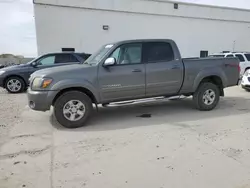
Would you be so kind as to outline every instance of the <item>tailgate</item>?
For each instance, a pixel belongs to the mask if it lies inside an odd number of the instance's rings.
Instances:
[[[237,58],[225,58],[224,60],[225,70],[224,68],[225,72],[225,73],[227,77],[227,86],[231,86],[238,85],[238,83],[240,76],[240,72],[239,59]]]

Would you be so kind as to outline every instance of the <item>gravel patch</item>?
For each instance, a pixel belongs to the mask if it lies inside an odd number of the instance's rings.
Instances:
[[[20,119],[20,115],[23,109],[23,108],[27,102],[27,101],[23,99],[26,99],[26,97],[24,97],[25,93],[23,94],[8,94],[6,90],[0,89],[0,146],[3,144],[8,137],[8,134],[13,125],[23,120]]]

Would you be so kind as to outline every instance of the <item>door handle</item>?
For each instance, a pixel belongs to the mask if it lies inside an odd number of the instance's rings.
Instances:
[[[141,72],[143,71],[139,69],[135,69],[131,71],[137,73],[139,72]]]
[[[180,66],[176,65],[175,65],[171,68],[174,69],[180,69]]]

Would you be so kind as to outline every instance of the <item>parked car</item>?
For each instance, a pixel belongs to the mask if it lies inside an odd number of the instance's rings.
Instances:
[[[210,57],[238,57],[240,61],[240,76],[242,77],[246,71],[250,69],[250,52],[230,52],[228,53],[219,53],[210,55]]]
[[[193,95],[194,106],[198,109],[204,111],[208,111],[214,109],[219,101],[221,96],[224,96],[224,88],[237,85],[239,77],[239,58],[220,58],[182,59],[178,48],[175,42],[171,40],[162,40],[139,40],[125,41],[109,44],[104,46],[96,53],[91,56],[84,64],[67,66],[56,68],[52,68],[35,72],[31,77],[31,86],[28,91],[28,99],[30,108],[39,111],[46,111],[50,109],[51,105],[54,106],[54,113],[59,123],[68,128],[75,128],[83,126],[92,113],[93,109],[93,104],[102,104],[153,97],[184,95],[188,96]]]
[[[250,70],[247,70],[243,76],[242,79],[241,84],[242,88],[249,92],[250,92]]]
[[[18,93],[22,92],[26,90],[29,84],[29,78],[31,74],[38,70],[44,69],[47,68],[61,66],[71,64],[77,64],[82,63],[90,56],[89,54],[81,53],[50,53],[52,54],[47,54],[40,57],[26,64],[16,65],[0,69],[0,87],[6,88],[8,92],[13,93]]]

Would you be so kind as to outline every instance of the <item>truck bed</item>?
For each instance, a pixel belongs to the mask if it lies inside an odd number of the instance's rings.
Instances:
[[[224,88],[227,87],[233,86],[237,84],[239,79],[239,62],[238,58],[213,58],[210,57],[206,58],[186,58],[182,59],[184,67],[184,75],[185,73],[184,79],[185,77],[181,91],[181,93],[185,93],[194,92],[197,86],[203,78],[208,76],[216,78],[216,77],[221,78],[222,83]]]

